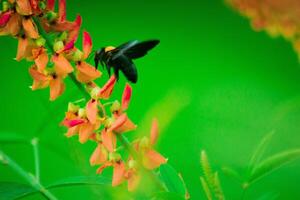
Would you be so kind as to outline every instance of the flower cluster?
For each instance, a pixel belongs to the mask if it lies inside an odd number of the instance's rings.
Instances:
[[[300,1],[296,0],[227,0],[230,4],[242,14],[251,19],[251,23],[255,30],[263,30],[267,31],[270,35],[274,36],[281,35],[285,38],[291,41],[296,51],[300,56],[300,41],[299,37],[300,29]]]
[[[168,162],[165,158],[153,148],[158,136],[158,127],[156,119],[153,123],[149,138],[145,137],[132,142],[124,141],[124,133],[135,129],[136,125],[130,120],[126,113],[129,105],[132,93],[132,87],[127,83],[120,101],[112,101],[103,105],[102,100],[109,100],[117,81],[115,76],[111,76],[103,86],[99,86],[95,81],[101,76],[101,72],[88,63],[88,59],[91,55],[92,49],[92,39],[88,32],[83,31],[82,47],[82,51],[75,46],[81,28],[82,20],[79,14],[73,22],[66,21],[66,0],[58,0],[58,12],[54,11],[56,0],[4,0],[2,3],[2,9],[0,12],[0,35],[9,35],[18,39],[18,48],[16,58],[17,61],[25,59],[32,63],[29,72],[33,79],[32,90],[50,87],[50,100],[54,100],[64,93],[65,88],[64,79],[69,76],[83,91],[88,101],[82,108],[79,104],[69,103],[68,110],[62,123],[68,130],[66,134],[67,137],[78,135],[80,144],[88,141],[92,141],[96,143],[96,148],[92,154],[90,160],[90,164],[99,166],[97,173],[101,173],[106,167],[113,167],[113,172],[112,185],[116,186],[120,184],[124,181],[128,181],[128,188],[130,191],[135,189],[140,181],[142,170],[152,170],[157,168],[162,164]],[[127,149],[129,154],[125,157],[120,154],[117,141],[119,137],[123,146]]]

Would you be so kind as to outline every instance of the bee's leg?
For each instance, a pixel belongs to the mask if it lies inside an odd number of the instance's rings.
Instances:
[[[111,67],[110,66],[106,64],[105,67],[106,65],[106,69],[110,78],[111,75]]]
[[[114,67],[114,72],[117,82],[119,79],[119,69],[116,67]]]

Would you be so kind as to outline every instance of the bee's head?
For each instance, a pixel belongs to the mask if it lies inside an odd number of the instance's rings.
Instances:
[[[115,49],[116,48],[112,46],[108,46],[104,48],[104,51],[107,52],[111,51]]]

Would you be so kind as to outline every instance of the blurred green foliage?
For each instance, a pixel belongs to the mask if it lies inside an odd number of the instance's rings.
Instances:
[[[214,170],[223,165],[230,166],[242,172],[247,166],[251,154],[265,133],[276,130],[269,149],[264,152],[267,156],[282,150],[299,147],[300,93],[300,70],[297,58],[290,45],[281,38],[271,39],[264,33],[258,33],[251,30],[248,21],[229,9],[222,1],[173,0],[119,1],[84,1],[74,0],[68,1],[68,19],[74,19],[78,12],[82,15],[84,29],[88,30],[92,36],[95,49],[108,45],[117,45],[131,39],[141,39],[158,38],[162,43],[146,57],[136,61],[139,73],[139,82],[134,87],[133,97],[128,114],[140,127],[137,132],[127,133],[128,137],[132,138],[138,133],[148,134],[149,118],[153,115],[162,120],[160,126],[164,127],[157,148],[169,159],[169,163],[182,174],[192,199],[205,199],[199,178],[201,171],[199,156],[202,149],[206,149],[211,159]],[[39,134],[41,146],[41,179],[46,185],[63,178],[73,176],[94,175],[96,169],[89,166],[88,160],[95,147],[93,143],[79,145],[76,138],[68,139],[64,137],[65,129],[59,126],[69,101],[80,99],[81,95],[72,83],[68,80],[66,93],[55,102],[48,102],[48,90],[32,92],[29,88],[31,81],[28,74],[28,63],[24,61],[18,63],[14,60],[17,43],[15,39],[0,36],[0,89],[1,93],[0,104],[1,132],[10,132],[21,135],[29,140]],[[279,194],[278,199],[300,199],[298,187],[300,161],[296,161],[258,182],[247,191],[246,199],[267,199],[268,195],[274,197],[274,193]],[[52,189],[53,193],[62,199],[128,199],[129,195],[124,187],[114,188],[107,186],[77,186],[68,188]],[[0,143],[0,148],[26,169],[34,170],[32,150],[30,146],[25,144]],[[241,187],[229,178],[219,173],[225,195],[229,199],[239,199],[242,193]],[[16,181],[21,183],[25,182],[10,169],[0,165],[0,181]],[[125,81],[122,77],[113,96],[117,99],[121,95]],[[181,111],[174,117],[167,116],[175,111]],[[26,199],[41,199],[37,195]],[[107,76],[104,72],[103,83]],[[156,107],[163,104],[167,107]],[[109,169],[104,175],[110,174]],[[173,98],[167,98],[170,93]]]

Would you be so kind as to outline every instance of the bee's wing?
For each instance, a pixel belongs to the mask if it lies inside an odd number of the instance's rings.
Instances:
[[[124,51],[124,55],[132,59],[136,59],[142,57],[146,55],[148,51],[155,47],[155,46],[159,44],[160,41],[158,40],[147,40],[149,41],[140,42],[133,45]]]
[[[125,52],[129,49],[135,45],[139,43],[139,41],[137,40],[132,40],[117,47],[115,51],[117,51],[116,54],[113,55],[112,60],[113,60],[124,54],[124,52]]]

